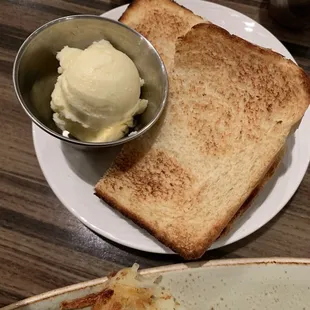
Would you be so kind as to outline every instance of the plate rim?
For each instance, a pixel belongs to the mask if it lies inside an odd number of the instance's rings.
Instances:
[[[116,237],[107,231],[103,231],[101,228],[94,225],[88,220],[82,217],[73,207],[68,205],[61,196],[56,194],[55,187],[52,182],[48,181],[50,179],[46,172],[42,169],[42,165],[38,155],[35,139],[35,132],[37,128],[34,123],[32,126],[33,138],[33,142],[40,167],[46,180],[58,199],[66,208],[86,226],[100,235],[112,241],[127,247],[150,253],[167,254],[175,254],[171,250],[164,247],[161,250],[157,248],[150,249],[150,246],[146,246],[137,244],[133,244],[133,242],[120,239],[122,238]],[[279,203],[279,206],[268,216],[268,220],[261,223],[245,231],[240,232],[238,237],[232,240],[227,240],[219,244],[215,243],[207,250],[211,250],[225,246],[241,240],[258,230],[271,220],[284,208],[295,193],[302,181],[307,170],[307,168],[305,168],[298,176],[294,186],[291,186],[290,194],[284,199],[283,203]],[[237,13],[241,16],[253,21],[262,27],[267,34],[278,41],[276,42],[281,45],[286,51],[288,55],[290,55],[291,59],[295,61],[293,57],[281,42],[267,29],[251,18],[242,13],[223,5],[207,1],[197,0],[191,2],[202,3],[222,9]],[[128,5],[125,4],[100,15],[103,16],[117,10],[125,10]],[[304,162],[305,166],[309,166],[310,156]],[[182,0],[182,1],[186,2],[186,0]]]
[[[294,265],[301,267],[310,267],[310,258],[284,257],[270,257],[268,258],[244,258],[222,259],[198,262],[183,263],[149,268],[139,270],[139,273],[143,275],[153,275],[174,272],[178,272],[182,273],[193,268],[201,270],[216,267],[233,268],[239,266],[274,265],[273,266],[285,265],[290,266]],[[15,310],[21,307],[38,303],[44,300],[62,295],[68,293],[100,285],[106,282],[108,278],[107,276],[79,283],[56,289],[31,297],[25,299],[1,308],[0,310]]]

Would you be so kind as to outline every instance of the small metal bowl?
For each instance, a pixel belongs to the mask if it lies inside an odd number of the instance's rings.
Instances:
[[[33,122],[49,134],[74,146],[85,148],[110,147],[125,143],[139,137],[152,127],[161,114],[166,104],[168,92],[168,79],[165,67],[158,53],[149,41],[140,34],[119,22],[98,16],[86,15],[77,15],[56,19],[42,26],[31,34],[25,41],[17,53],[13,69],[13,82],[17,97],[22,106]],[[57,70],[59,64],[55,55],[65,46],[74,47],[84,49],[94,42],[105,38],[117,49],[128,55],[133,61],[137,67],[141,77],[145,82],[141,92],[141,98],[148,100],[148,106],[145,112],[137,118],[137,126],[133,129],[134,133],[116,141],[97,143],[80,141],[70,136],[65,136],[56,126],[52,118],[53,112],[50,107],[51,95],[58,75]]]

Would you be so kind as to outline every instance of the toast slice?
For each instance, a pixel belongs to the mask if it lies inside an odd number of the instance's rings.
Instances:
[[[129,6],[119,20],[121,22],[134,29],[146,37],[155,47],[161,56],[168,71],[172,68],[173,59],[175,51],[175,43],[178,37],[182,36],[196,24],[204,22],[203,18],[196,15],[187,9],[170,0],[134,0]]]
[[[187,259],[199,258],[220,234],[233,218],[249,196],[263,181],[285,143],[287,137],[302,117],[308,106],[310,98],[310,84],[304,72],[292,62],[273,52],[256,46],[237,37],[214,25],[205,23],[196,25],[182,37],[177,40],[174,58],[168,57],[171,65],[168,69],[170,81],[169,99],[166,111],[154,128],[143,137],[125,146],[109,171],[96,185],[96,194],[114,207],[150,232],[163,243]],[[159,37],[150,41],[158,48],[163,45]],[[138,0],[133,3],[147,1]],[[166,0],[156,2],[171,2]]]
[[[188,32],[192,26],[202,22],[209,23],[201,17],[196,15],[186,8],[181,6],[175,2],[170,0],[134,0],[129,6],[119,20],[142,34],[150,40],[154,45],[163,59],[168,71],[169,72],[173,65],[173,60],[175,52],[175,44],[178,38]],[[239,217],[250,207],[258,192],[256,190],[256,194],[251,195],[251,197],[240,209],[226,228],[225,228],[220,237],[228,233],[232,226],[234,221]],[[278,160],[274,166],[277,166],[280,160]],[[268,175],[267,179],[269,179],[271,175]],[[276,169],[272,169],[273,173]]]

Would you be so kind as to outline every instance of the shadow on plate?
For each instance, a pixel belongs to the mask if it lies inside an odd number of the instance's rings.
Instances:
[[[61,149],[68,164],[71,169],[79,178],[93,186],[99,181],[110,167],[123,146],[120,146],[83,151],[83,150],[72,147],[67,143],[61,142]],[[162,112],[162,115],[153,127],[143,135],[143,143],[139,144],[141,137],[134,141],[129,143],[132,147],[135,150],[138,142],[140,149],[140,155],[132,159],[132,165],[134,165],[135,161],[140,160],[152,146],[156,140],[164,122],[167,108]]]
[[[117,155],[121,151],[121,146],[88,151],[84,151],[73,147],[66,143],[62,142],[61,145],[61,149],[67,162],[69,166],[76,175],[81,179],[91,185],[94,186],[105,173],[109,168],[112,164]]]
[[[101,202],[105,208],[109,208],[115,215],[116,216],[123,220],[129,225],[130,225],[132,229],[138,230],[142,235],[149,239],[153,242],[159,247],[165,251],[169,254],[174,254],[170,249],[165,246],[149,233],[144,229],[139,226],[118,211],[113,208],[101,200]]]
[[[285,212],[286,207],[284,207],[274,218],[255,232],[240,240],[231,244],[224,246],[218,249],[211,250],[205,253],[201,260],[205,260],[221,258],[239,258],[244,256],[237,255],[233,253],[238,252],[239,249],[246,248],[249,244],[252,244],[258,239],[274,227],[280,219]],[[261,257],[270,256],[270,254],[262,252],[257,252],[259,253],[257,257]],[[271,254],[271,256],[277,256],[277,254]],[[255,250],[255,244],[254,247]]]

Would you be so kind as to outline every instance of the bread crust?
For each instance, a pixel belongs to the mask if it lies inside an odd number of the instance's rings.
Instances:
[[[195,14],[192,11],[185,7],[172,0],[159,0],[161,1],[155,0],[133,0],[129,5],[125,11],[119,19],[119,21],[125,23],[129,23],[131,18],[131,13],[135,14],[136,10],[138,10],[144,6],[151,5],[160,6],[161,8],[164,7],[168,7],[172,9],[173,10],[178,10],[182,9],[183,10],[191,15]],[[202,21],[202,19],[200,16],[199,19],[200,17]]]
[[[260,192],[276,172],[278,168],[279,167],[285,153],[284,148],[279,152],[279,153],[271,167],[267,173],[264,177],[262,181],[252,192],[246,200],[242,205],[235,215],[224,229],[218,239],[225,236],[229,233],[237,219],[243,216],[246,211],[251,208],[252,205]]]

